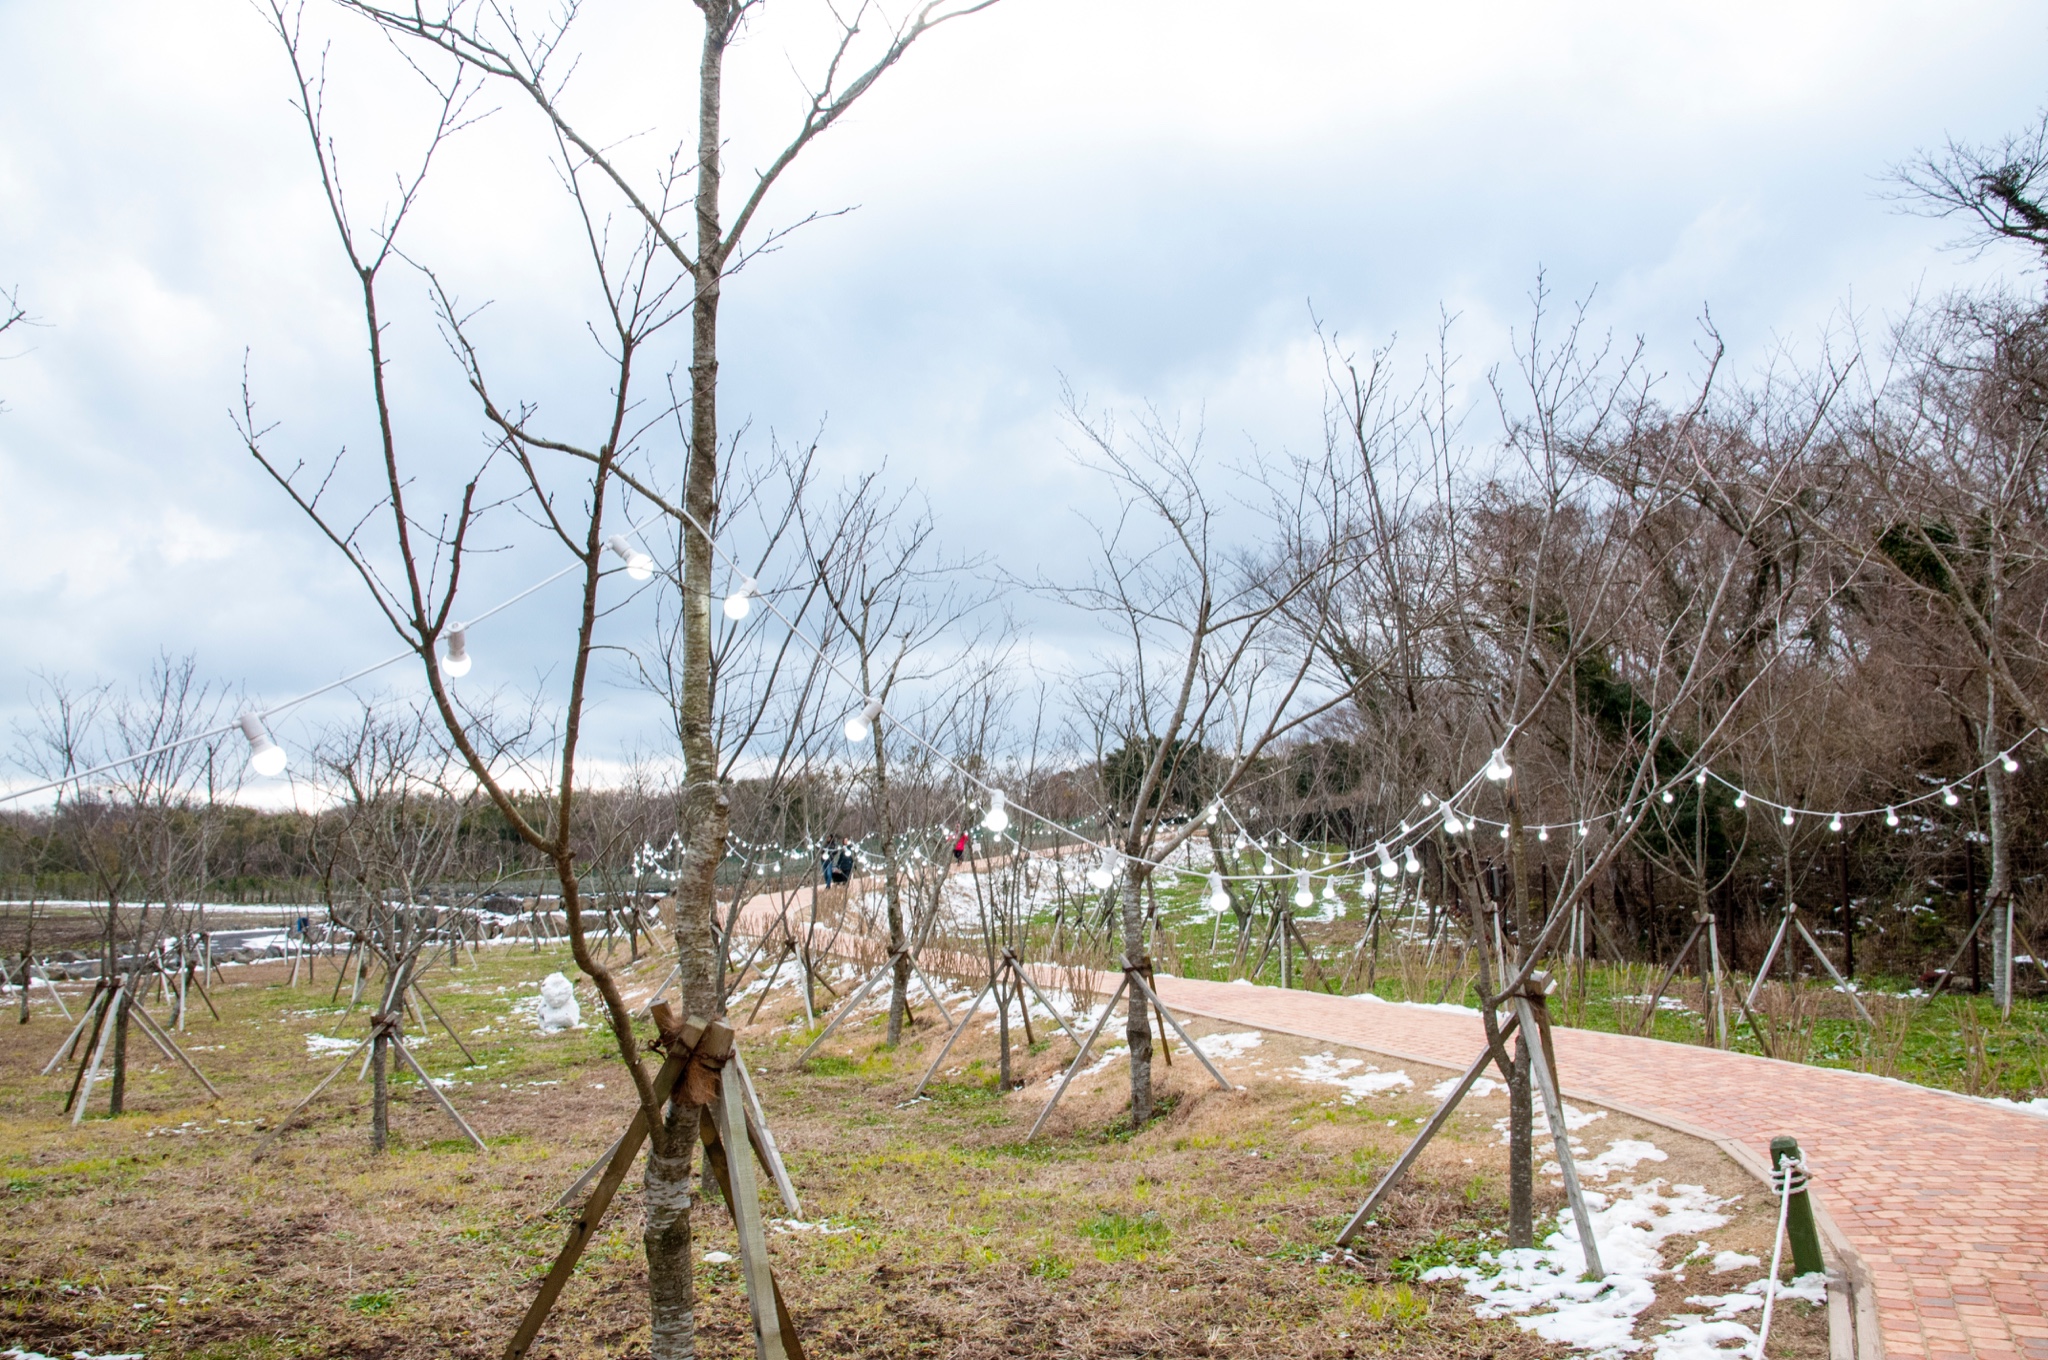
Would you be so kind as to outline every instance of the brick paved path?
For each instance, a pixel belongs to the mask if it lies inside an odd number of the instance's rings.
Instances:
[[[1867,1270],[1885,1357],[2048,1359],[2048,1118],[1906,1083],[1656,1040],[1559,1027],[1554,1036],[1566,1096],[1719,1136],[1767,1163],[1771,1136],[1796,1135],[1815,1173],[1814,1194]],[[1467,1066],[1485,1046],[1477,1015],[1265,987],[1160,978],[1160,997],[1175,1010],[1457,1069]]]
[[[1857,1319],[1859,1356],[1878,1355],[1867,1336],[1878,1334],[1886,1360],[2048,1360],[2048,1118],[1909,1083],[1650,1039],[1562,1027],[1554,1031],[1565,1095],[1722,1140],[1746,1152],[1753,1167],[1766,1166],[1772,1136],[1795,1135],[1814,1171],[1817,1204],[1855,1256],[1865,1314]],[[1157,990],[1174,1010],[1460,1070],[1485,1046],[1477,1014],[1261,986],[1161,977]],[[743,928],[763,929],[783,907],[764,898],[749,903]],[[808,913],[808,894],[799,893],[793,922]],[[1105,996],[1119,979],[1107,973],[1096,984]]]

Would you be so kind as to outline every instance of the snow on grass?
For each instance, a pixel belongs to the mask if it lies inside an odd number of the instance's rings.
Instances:
[[[1619,1183],[1607,1191],[1587,1189],[1586,1198],[1606,1278],[1598,1283],[1584,1278],[1585,1256],[1571,1210],[1560,1211],[1556,1228],[1538,1248],[1481,1252],[1478,1265],[1442,1265],[1422,1273],[1425,1281],[1460,1280],[1482,1318],[1512,1317],[1519,1327],[1543,1339],[1611,1360],[1648,1350],[1656,1360],[1727,1360],[1750,1352],[1758,1337],[1739,1316],[1759,1312],[1770,1281],[1759,1278],[1727,1294],[1690,1296],[1687,1305],[1706,1311],[1675,1314],[1663,1321],[1661,1333],[1646,1339],[1635,1336],[1638,1317],[1656,1301],[1655,1277],[1666,1274],[1662,1244],[1671,1237],[1692,1237],[1698,1244],[1686,1259],[1711,1255],[1711,1269],[1720,1273],[1757,1267],[1758,1257],[1714,1249],[1698,1235],[1727,1224],[1726,1201],[1698,1186],[1670,1185],[1659,1179]],[[1602,1154],[1578,1162],[1583,1179],[1598,1182],[1643,1163],[1665,1160],[1667,1154],[1645,1140],[1617,1139]],[[1779,1297],[1824,1303],[1824,1275],[1803,1276],[1780,1288]]]
[[[1235,1060],[1263,1045],[1263,1036],[1257,1031],[1242,1031],[1202,1036],[1195,1041],[1203,1054],[1214,1060]],[[1183,1044],[1182,1051],[1187,1051]]]
[[[1469,1098],[1483,1098],[1495,1092],[1505,1093],[1508,1089],[1505,1083],[1490,1077],[1479,1077],[1473,1084],[1468,1093]],[[1431,1099],[1439,1102],[1449,1099],[1456,1089],[1460,1078],[1450,1076],[1429,1089],[1428,1094]]]
[[[1289,1074],[1314,1083],[1341,1087],[1345,1093],[1341,1101],[1346,1105],[1352,1105],[1365,1096],[1413,1087],[1413,1080],[1402,1070],[1385,1071],[1355,1058],[1336,1058],[1333,1052],[1305,1055]]]
[[[304,1036],[309,1057],[318,1058],[352,1051],[361,1043],[359,1039],[329,1037],[315,1032]]]

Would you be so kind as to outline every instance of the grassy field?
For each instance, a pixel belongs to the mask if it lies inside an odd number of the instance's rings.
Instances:
[[[1122,1125],[1122,1063],[1077,1082],[1046,1138],[1022,1140],[1069,1048],[1043,1032],[1021,1071],[1031,1088],[1007,1094],[995,1085],[993,1040],[975,1027],[925,1101],[904,1105],[939,1030],[927,1004],[903,1047],[882,1047],[876,1020],[859,1020],[807,1071],[792,1064],[805,1035],[793,995],[780,989],[742,1039],[804,1201],[805,1219],[774,1234],[776,1267],[813,1357],[1434,1356],[1500,1360],[1562,1353],[1504,1320],[1480,1321],[1457,1285],[1416,1282],[1425,1266],[1470,1258],[1502,1225],[1501,1097],[1472,1102],[1350,1257],[1328,1252],[1333,1233],[1432,1107],[1426,1087],[1441,1075],[1410,1065],[1406,1087],[1359,1100],[1288,1076],[1317,1046],[1272,1036],[1225,1067],[1239,1091],[1217,1092],[1184,1053],[1168,1074],[1168,1112],[1135,1135]],[[128,1114],[106,1119],[103,1095],[78,1129],[60,1116],[65,1077],[36,1075],[65,1030],[40,1001],[33,1024],[0,1026],[0,1171],[5,1180],[0,1349],[209,1357],[497,1355],[563,1235],[567,1215],[546,1207],[628,1120],[627,1088],[601,1028],[541,1037],[527,1009],[540,977],[567,959],[522,948],[488,950],[481,965],[430,976],[430,992],[478,1059],[471,1066],[441,1032],[419,1039],[420,1057],[491,1146],[475,1154],[415,1084],[398,1084],[390,1154],[368,1153],[367,1089],[344,1077],[263,1161],[251,1154],[273,1123],[338,1060],[309,1050],[360,1033],[366,1018],[329,1003],[330,972],[313,986],[285,987],[279,968],[242,970],[217,996],[222,1019],[197,1012],[185,1039],[226,1096],[217,1106],[138,1042]],[[646,1353],[638,1187],[630,1181],[536,1349],[537,1356],[606,1357]],[[1653,1137],[1671,1158],[1658,1172],[1736,1200],[1713,1245],[1768,1255],[1770,1204],[1715,1150],[1613,1116],[1594,1142]],[[700,1262],[702,1355],[751,1355],[735,1266]],[[1791,1307],[1773,1353],[1819,1357],[1826,1350],[1819,1310]],[[701,1201],[693,1213],[701,1252],[736,1250],[724,1209]],[[1681,1263],[1647,1318],[1685,1309]],[[1539,1177],[1543,1209],[1555,1213],[1558,1192]],[[637,980],[651,986],[664,966],[642,963]]]

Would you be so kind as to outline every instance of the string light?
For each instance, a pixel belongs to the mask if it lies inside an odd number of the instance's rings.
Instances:
[[[254,713],[245,713],[237,720],[251,748],[250,766],[259,776],[274,777],[284,772],[288,762],[287,753],[271,739],[259,718]]]
[[[1900,825],[1900,820],[1894,808],[1887,807],[1885,813],[1885,820],[1888,827],[1895,828]]]
[[[2004,772],[2009,774],[2016,773],[2019,768],[2019,761],[2008,751],[2001,758],[2001,764]]]
[[[1739,791],[1734,803],[1734,807],[1738,810],[1746,809],[1748,805],[1748,799],[1746,793]]]
[[[751,611],[752,599],[757,592],[756,578],[746,577],[740,584],[723,602],[723,612],[728,619],[736,621],[745,619]]]
[[[1321,896],[1323,901],[1335,903],[1338,899],[1338,893],[1334,879],[1326,879]]]
[[[1840,833],[1844,827],[1843,818],[1838,814],[1831,818],[1829,825],[1830,832]]]
[[[1510,828],[1506,823],[1500,827],[1499,838],[1504,841],[1509,839]]]
[[[1447,808],[1443,824],[1444,829],[1447,834],[1456,835],[1460,833],[1465,829],[1465,825],[1455,813]]]
[[[1960,799],[1953,786],[1945,786],[1942,795],[1943,802],[1948,806],[1953,807],[1959,805]]]
[[[1513,772],[1512,766],[1506,760],[1502,749],[1496,747],[1484,769],[1484,775],[1491,782],[1504,782],[1512,776]]]
[[[459,678],[469,673],[473,664],[473,659],[466,647],[466,628],[458,627],[449,632],[446,655],[442,663],[442,670],[447,676]]]
[[[636,548],[621,534],[615,534],[607,540],[606,547],[621,560],[628,576],[635,581],[646,581],[652,577],[654,570],[653,560],[645,553]]]
[[[1106,851],[1102,862],[1087,872],[1087,878],[1092,887],[1104,892],[1111,886],[1115,876],[1112,865],[1117,857],[1115,851]]]
[[[1547,826],[1543,826],[1538,828],[1538,838],[1539,842],[1547,842],[1549,839],[1549,830]]]
[[[1314,904],[1314,895],[1311,887],[1309,871],[1305,869],[1298,872],[1296,882],[1296,889],[1293,900],[1296,906],[1306,909]]]
[[[1379,871],[1382,877],[1389,879],[1396,877],[1399,871],[1386,845],[1383,841],[1376,847],[1379,864]]]
[[[1220,873],[1213,870],[1208,876],[1209,902],[1213,913],[1220,915],[1231,908],[1231,900]]]
[[[1411,875],[1420,873],[1422,866],[1412,846],[1407,849],[1403,866],[1406,872]]]
[[[1793,809],[1788,806],[1783,811],[1781,818],[1782,824],[1788,827],[1793,826],[1795,822],[1795,817]]]
[[[882,711],[883,703],[879,697],[869,696],[858,712],[848,717],[842,730],[848,742],[857,743],[865,742],[871,734],[873,723]],[[1001,807],[1002,796],[999,792],[994,795],[993,807]]]
[[[1578,825],[1578,835],[1580,839],[1588,838],[1589,830],[1588,822],[1582,821]]]
[[[1704,787],[1707,781],[1707,773],[1703,768],[1694,775],[1694,781],[1697,786]]]
[[[1672,805],[1675,801],[1675,795],[1671,789],[1667,788],[1660,792],[1660,801],[1666,805]]]
[[[1006,806],[1006,795],[1000,789],[991,791],[989,806],[981,824],[992,832],[1000,834],[1008,828],[1010,821]]]

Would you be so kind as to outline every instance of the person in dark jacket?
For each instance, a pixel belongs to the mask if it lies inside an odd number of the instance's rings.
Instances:
[[[842,885],[849,883],[854,869],[855,859],[850,843],[842,843],[835,862],[837,873],[837,882]]]

